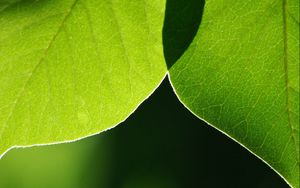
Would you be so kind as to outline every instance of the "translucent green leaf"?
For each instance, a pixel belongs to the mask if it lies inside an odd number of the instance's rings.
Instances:
[[[160,0],[145,1],[141,0],[62,0],[26,0],[22,1],[1,1],[0,10],[0,148],[0,155],[8,149],[14,146],[26,146],[34,144],[44,144],[72,140],[97,133],[110,128],[122,121],[135,110],[140,103],[147,98],[160,83],[167,71],[163,55],[162,36],[165,2]]]
[[[261,158],[286,179],[289,184],[294,187],[299,187],[299,1],[295,0],[286,1],[268,0],[243,1],[223,0],[215,1],[207,0],[199,30],[193,42],[184,55],[170,68],[170,76],[176,92],[183,103],[196,115],[232,138]]]
[[[163,56],[162,35],[165,1],[155,0],[98,0],[0,0],[0,156],[11,147],[62,142],[73,140],[98,133],[114,126],[128,117],[155,89],[166,73],[167,69]],[[299,2],[295,0],[266,0],[244,1],[222,0],[217,1],[207,0],[200,28],[192,44],[176,64],[172,64],[185,50],[195,34],[190,29],[197,28],[202,10],[187,12],[185,16],[179,14],[165,23],[165,37],[174,29],[179,28],[175,36],[165,43],[165,53],[170,71],[170,78],[181,101],[196,115],[237,141],[266,162],[295,188],[299,185]],[[185,12],[183,0],[168,1],[174,12]],[[197,10],[196,6],[191,9]]]

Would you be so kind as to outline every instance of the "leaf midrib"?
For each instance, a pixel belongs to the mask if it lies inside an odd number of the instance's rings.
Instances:
[[[1,138],[7,126],[7,124],[11,118],[21,97],[34,74],[40,66],[45,59],[49,50],[55,41],[60,32],[61,32],[64,25],[67,20],[71,14],[72,11],[78,2],[80,0],[74,0],[74,1],[71,5],[69,10],[66,12],[64,17],[61,22],[61,23],[58,27],[57,31],[54,34],[48,45],[45,49],[42,57],[41,58],[34,67],[30,75],[26,81],[24,85],[21,89],[20,93],[18,94],[16,99],[14,103],[13,104],[11,111],[8,116],[3,128],[2,129],[0,133],[0,136]]]
[[[288,125],[290,129],[291,133],[291,138],[296,150],[297,154],[296,153],[297,159],[297,163],[299,163],[299,155],[295,137],[293,129],[294,129],[292,124],[291,121],[291,114],[290,97],[289,88],[291,88],[289,84],[288,64],[288,52],[287,25],[287,12],[288,14],[287,7],[287,0],[283,0],[282,2],[283,24],[283,34],[284,56],[283,60],[284,64],[285,80],[286,88],[286,102],[288,118]]]

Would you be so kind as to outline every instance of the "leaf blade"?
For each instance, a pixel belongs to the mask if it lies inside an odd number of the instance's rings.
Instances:
[[[193,113],[233,138],[264,160],[286,179],[290,185],[297,187],[299,183],[299,100],[299,72],[298,45],[299,27],[296,23],[292,25],[291,16],[287,16],[288,50],[291,54],[285,62],[284,27],[285,7],[288,11],[292,8],[296,18],[298,8],[296,0],[287,2],[283,1],[249,1],[237,2],[228,0],[218,2],[206,1],[201,25],[195,39],[183,56],[170,70],[170,77],[175,90],[180,99]],[[290,110],[286,105],[290,103],[287,99],[288,90],[285,71],[286,65],[293,76],[288,79],[296,93],[292,94],[291,106],[294,112],[291,123],[289,119]]]
[[[164,13],[164,2],[160,1],[145,2],[141,1],[132,2],[128,1],[103,1],[99,2],[94,0],[84,1],[79,0],[59,1],[47,1],[21,1],[14,4],[0,12],[0,22],[3,27],[0,32],[0,97],[0,109],[1,113],[0,120],[1,153],[13,146],[25,146],[35,144],[45,144],[77,139],[89,135],[95,134],[112,127],[128,117],[146,97],[150,95],[166,74],[166,66],[163,58],[161,36]]]

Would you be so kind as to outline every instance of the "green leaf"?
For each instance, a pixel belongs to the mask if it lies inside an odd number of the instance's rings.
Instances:
[[[142,101],[146,99],[160,83],[167,71],[163,55],[162,36],[165,2],[160,0],[145,1],[141,0],[63,0],[29,0],[25,1],[3,1],[0,7],[0,145],[0,155],[8,149],[15,146],[26,146],[34,144],[44,144],[72,140],[97,133],[110,128],[122,121],[132,113]]]
[[[184,55],[170,68],[170,77],[177,94],[182,102],[196,115],[232,138],[262,159],[286,179],[289,184],[294,187],[299,187],[299,1],[295,0],[286,1],[268,0],[248,0],[244,1],[224,0],[215,1],[207,0],[199,30],[193,42]]]

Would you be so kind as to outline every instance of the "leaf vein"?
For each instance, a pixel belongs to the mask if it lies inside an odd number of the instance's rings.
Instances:
[[[14,102],[11,110],[0,132],[0,137],[2,137],[4,132],[6,128],[8,123],[12,117],[17,105],[19,102],[27,86],[30,82],[33,77],[34,74],[38,69],[44,60],[49,50],[53,44],[57,37],[61,31],[65,23],[71,14],[72,11],[76,4],[77,4],[78,0],[74,0],[74,1],[70,8],[68,12],[66,12],[65,16],[62,21],[53,37],[50,41],[48,46],[47,47],[44,52],[44,56],[42,57],[41,58],[34,67],[29,77],[24,84],[16,98],[15,102]]]
[[[288,15],[287,6],[287,0],[283,0],[282,6],[283,12],[282,11],[283,19],[283,35],[284,41],[283,39],[284,51],[284,55],[283,59],[285,76],[286,92],[286,103],[287,109],[286,109],[288,117],[288,124],[290,129],[291,137],[292,142],[296,149],[297,154],[297,160],[299,164],[299,157],[298,148],[296,142],[295,136],[293,130],[294,129],[292,124],[291,121],[291,116],[290,95],[289,90],[290,86],[289,82],[288,65],[288,41],[287,34],[288,36],[287,29],[287,13]]]

